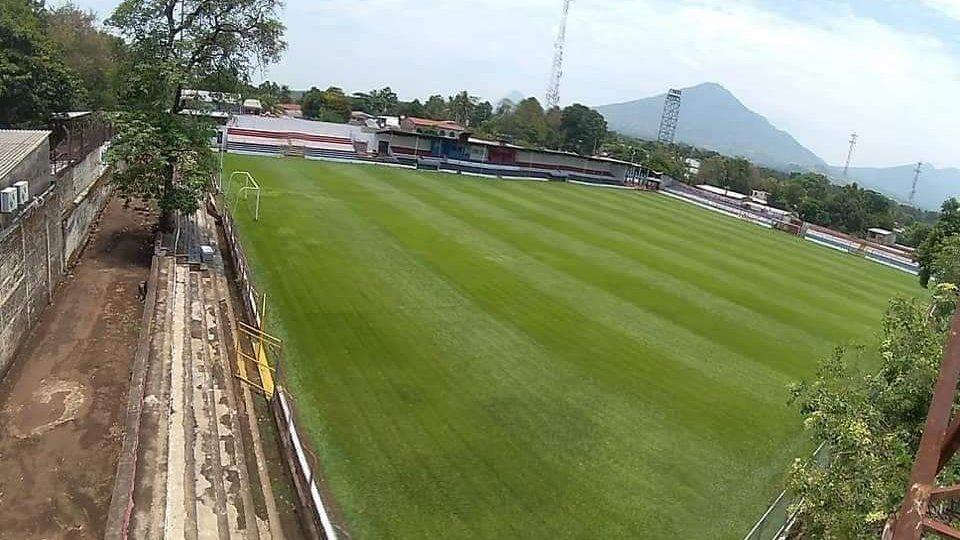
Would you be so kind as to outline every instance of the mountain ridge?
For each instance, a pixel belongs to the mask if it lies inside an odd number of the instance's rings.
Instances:
[[[762,115],[748,108],[730,91],[718,83],[707,82],[682,89],[682,101],[676,136],[676,141],[731,156],[741,156],[759,165],[785,171],[812,171],[827,174],[836,182],[842,182],[842,167],[831,166],[785,131],[778,128]],[[593,107],[606,118],[609,129],[626,135],[649,139],[656,139],[666,93],[650,97]],[[846,179],[886,194],[900,201],[908,200],[913,177],[914,164],[892,167],[850,167]],[[926,208],[938,208],[944,199],[960,194],[960,169],[952,168],[938,169],[927,164],[923,169],[915,200],[917,205]]]

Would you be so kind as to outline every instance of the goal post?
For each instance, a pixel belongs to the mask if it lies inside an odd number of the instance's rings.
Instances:
[[[247,201],[249,196],[254,196],[254,207],[253,212],[255,221],[259,221],[259,215],[261,188],[259,184],[248,171],[235,171],[230,174],[227,184],[224,189],[224,197],[231,206],[236,207],[241,200]]]

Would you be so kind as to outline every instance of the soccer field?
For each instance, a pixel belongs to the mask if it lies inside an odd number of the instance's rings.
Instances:
[[[913,276],[651,193],[601,189],[558,183],[503,181],[384,167],[227,155],[224,178],[233,170],[249,170],[263,187],[260,222],[241,206],[235,214],[258,286],[269,293],[268,329],[285,338],[284,378],[320,458],[334,504],[354,539],[381,538],[742,538],[778,491],[792,457],[809,450],[796,412],[787,406],[787,384],[814,373],[815,363],[841,342],[870,342],[889,297],[918,293]]]

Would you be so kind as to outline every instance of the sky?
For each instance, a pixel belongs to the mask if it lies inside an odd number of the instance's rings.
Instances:
[[[851,130],[860,136],[853,160],[853,166],[890,166],[922,161],[941,167],[960,167],[960,0],[573,0],[570,11],[560,93],[561,105],[575,102],[597,105],[633,100],[709,81],[724,85],[744,103],[832,164],[843,164]],[[256,80],[268,79],[297,88],[339,86],[350,92],[390,86],[404,100],[436,94],[450,95],[462,89],[494,102],[513,92],[542,99],[548,82],[563,0],[287,0],[283,11],[288,49],[281,62],[254,75]],[[119,0],[73,0],[106,18]]]

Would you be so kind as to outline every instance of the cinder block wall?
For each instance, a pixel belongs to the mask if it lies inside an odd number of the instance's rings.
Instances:
[[[18,346],[39,318],[50,299],[50,295],[63,276],[63,239],[60,221],[60,198],[55,189],[49,189],[43,199],[43,205],[34,206],[0,236],[0,374],[5,373]]]
[[[3,216],[0,220],[0,377],[8,370],[15,352],[50,301],[51,295],[62,279],[66,262],[74,258],[88,235],[91,225],[107,202],[112,191],[102,159],[102,148],[93,151],[84,160],[65,172],[53,184],[48,159],[48,143],[44,143],[15,169],[16,177],[29,179],[35,203],[29,209],[15,216]],[[43,192],[34,192],[34,185],[46,186]]]

